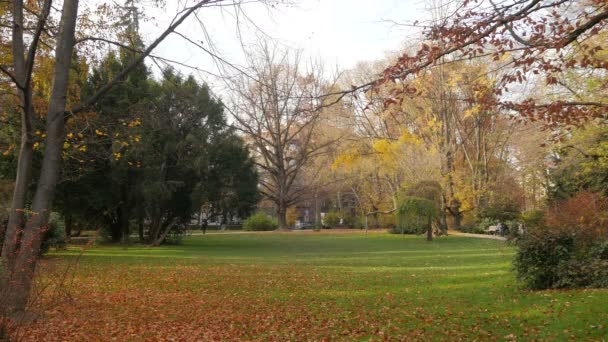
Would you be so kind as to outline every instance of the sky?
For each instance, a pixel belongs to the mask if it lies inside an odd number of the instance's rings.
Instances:
[[[267,36],[286,46],[302,50],[305,57],[320,60],[327,66],[341,70],[352,68],[357,62],[375,60],[381,58],[387,53],[399,50],[413,33],[404,26],[393,23],[412,22],[425,16],[425,0],[299,0],[296,5],[281,6],[271,9],[256,3],[242,6],[247,19],[241,14],[237,25],[233,11],[214,8],[204,8],[199,13],[199,17],[204,24],[212,43],[205,35],[199,21],[193,18],[181,25],[178,31],[207,48],[211,47],[229,62],[240,65],[244,64],[243,48],[249,49],[262,37]],[[178,35],[172,35],[158,47],[154,54],[218,74],[211,57]],[[167,6],[162,11],[147,11],[151,19],[141,24],[141,32],[148,43],[168,26],[183,0],[167,0]],[[196,73],[210,83],[216,82],[213,76]],[[193,71],[186,68],[181,68],[185,74]],[[244,39],[239,39],[238,31]]]

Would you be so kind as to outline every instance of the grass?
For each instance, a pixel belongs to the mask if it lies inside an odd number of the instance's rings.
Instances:
[[[181,246],[145,247],[96,247],[83,252],[71,283],[69,300],[63,300],[45,313],[45,319],[27,328],[25,339],[65,340],[150,340],[171,338],[177,340],[523,340],[602,340],[608,337],[608,290],[590,290],[528,292],[519,287],[511,270],[514,249],[500,241],[450,236],[427,243],[423,237],[382,234],[354,234],[272,233],[268,234],[223,234],[189,237]],[[76,246],[48,257],[40,269],[40,280],[73,261],[80,252]]]

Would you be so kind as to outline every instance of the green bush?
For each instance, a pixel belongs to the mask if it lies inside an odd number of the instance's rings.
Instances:
[[[485,229],[480,227],[478,224],[468,224],[464,225],[461,225],[461,226],[457,228],[457,230],[464,233],[479,234],[485,234],[487,233]]]
[[[48,226],[44,233],[43,240],[40,250],[40,255],[47,253],[51,247],[57,248],[61,248],[65,246],[66,242],[66,235],[65,228],[63,220],[58,213],[52,212],[50,216]]]
[[[331,228],[338,227],[340,224],[341,215],[337,212],[329,212],[324,215],[323,220],[323,226]]]
[[[518,241],[518,250],[516,254],[514,264],[517,274],[517,278],[527,287],[531,289],[545,289],[557,287],[560,271],[561,264],[570,260],[575,249],[574,239],[570,236],[563,235],[552,236],[548,234],[530,233]]]
[[[538,227],[544,224],[544,212],[541,210],[532,210],[523,213],[520,215],[520,219],[525,226],[528,227]]]
[[[278,225],[277,221],[272,218],[264,213],[260,212],[251,216],[244,221],[243,226],[243,230],[248,231],[271,231],[277,229]]]
[[[575,229],[569,230],[543,229],[528,230],[518,241],[518,250],[516,254],[514,263],[518,278],[527,288],[536,289],[585,288],[608,287],[608,241],[600,239],[589,244],[586,236],[581,240],[580,232]]]
[[[516,255],[515,262],[518,278],[527,286],[534,289],[596,287],[608,287],[608,219],[605,214],[608,207],[608,199],[599,194],[584,191],[578,193],[572,198],[556,203],[545,212],[543,222],[534,227],[529,227],[518,242],[519,248]]]

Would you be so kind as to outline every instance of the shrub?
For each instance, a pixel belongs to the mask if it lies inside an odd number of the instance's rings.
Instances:
[[[243,230],[248,231],[269,231],[277,229],[278,225],[276,221],[265,213],[260,212],[251,216],[244,221],[243,226]]]
[[[580,243],[591,244],[599,238],[608,238],[608,199],[605,198],[598,194],[587,191],[583,191],[576,194],[571,198],[557,203],[548,209],[545,215],[544,225],[553,229],[568,232],[574,232]]]
[[[534,289],[593,287],[608,287],[608,249],[607,222],[605,218],[606,199],[596,194],[585,192],[580,192],[570,199],[556,204],[546,212],[544,224],[529,229],[518,241],[518,249],[515,259],[515,267],[518,279],[528,287]]]
[[[527,227],[538,227],[544,224],[544,220],[545,213],[541,210],[532,210],[521,214],[520,217],[521,222]]]
[[[352,220],[351,227],[357,229],[364,229],[365,227],[365,217],[359,216],[352,216],[351,218]]]
[[[66,240],[66,236],[64,222],[58,213],[52,212],[50,216],[49,221],[47,228],[44,233],[43,239],[40,250],[40,255],[47,253],[51,247],[57,248],[61,248],[65,246]]]
[[[341,217],[339,213],[337,212],[329,212],[324,215],[323,220],[323,226],[331,228],[339,226]]]
[[[395,215],[389,214],[382,214],[377,217],[377,222],[376,220],[377,225],[381,228],[387,228],[394,229],[397,227],[397,223]]]
[[[478,225],[473,223],[474,224],[470,224],[462,225],[456,229],[461,232],[465,233],[478,234],[485,234],[486,232],[485,228],[480,228]]]
[[[298,221],[299,214],[296,208],[295,207],[291,207],[287,209],[286,216],[286,222],[288,226],[293,227],[295,226],[297,219]]]
[[[530,232],[523,238],[518,241],[518,250],[515,257],[514,265],[517,272],[517,278],[527,287],[531,289],[542,289],[555,288],[558,283],[560,271],[560,264],[570,260],[575,249],[574,239],[566,235],[560,235],[544,234],[541,232],[537,231],[535,232]]]

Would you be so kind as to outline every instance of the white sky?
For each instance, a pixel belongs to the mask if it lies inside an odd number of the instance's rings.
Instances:
[[[280,6],[271,10],[258,4],[245,5],[244,10],[248,16],[264,33],[290,47],[303,49],[305,56],[322,60],[327,67],[345,69],[353,67],[357,62],[373,60],[383,57],[387,52],[397,51],[412,34],[405,27],[395,25],[388,21],[409,22],[426,17],[427,13],[424,9],[425,0],[299,0],[298,6]],[[204,8],[199,13],[217,49],[224,58],[233,63],[243,64],[242,50],[237,33],[237,25],[232,14],[213,8]],[[216,72],[218,72],[209,56],[177,35],[171,35],[153,54]],[[176,11],[177,5],[183,1],[167,0],[167,7],[163,13],[150,13],[155,19],[141,25],[143,35],[148,43],[168,26]],[[183,23],[178,31],[197,41],[203,41],[204,46],[209,47],[209,43],[205,37],[199,23],[194,18]],[[246,44],[253,44],[260,30],[252,25],[245,23],[240,26]],[[212,84],[216,82],[212,77],[205,77],[206,81]],[[193,72],[182,68],[183,73]]]

